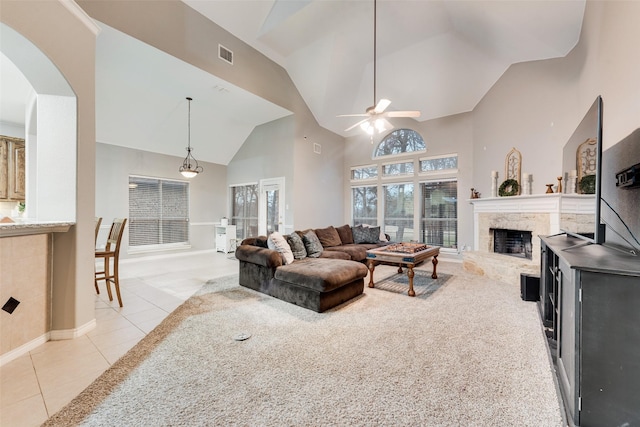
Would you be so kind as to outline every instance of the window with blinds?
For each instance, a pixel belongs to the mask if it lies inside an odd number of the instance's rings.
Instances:
[[[153,249],[189,245],[189,182],[134,176],[129,176],[129,247],[133,249]]]
[[[439,246],[443,248],[457,248],[457,180],[447,180],[449,181],[426,182],[421,184],[421,198],[422,202],[421,223],[421,241],[429,245]]]
[[[375,226],[377,223],[377,186],[364,186],[362,187],[352,187],[352,211],[353,225],[363,224],[367,224]]]
[[[236,225],[236,238],[241,239],[258,235],[259,201],[258,184],[249,184],[247,185],[231,186],[231,192],[232,206],[231,223]]]
[[[390,236],[392,242],[407,242],[415,239],[413,222],[414,212],[414,183],[405,183],[403,184],[384,185],[384,232]]]

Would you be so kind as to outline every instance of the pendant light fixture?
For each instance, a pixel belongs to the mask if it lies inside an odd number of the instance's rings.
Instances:
[[[182,175],[187,178],[192,178],[196,176],[203,171],[203,167],[199,166],[197,161],[191,153],[190,140],[190,105],[193,98],[187,97],[188,103],[188,140],[187,155],[184,160],[179,170]]]

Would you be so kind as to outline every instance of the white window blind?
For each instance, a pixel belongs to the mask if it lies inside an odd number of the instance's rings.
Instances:
[[[373,225],[377,225],[377,186],[364,186],[362,187],[352,187],[352,211],[353,225],[366,224]]]
[[[457,181],[452,180],[448,181],[428,182],[421,184],[422,192],[422,203],[421,226],[422,241],[429,245],[439,246],[443,248],[457,248]]]
[[[137,249],[189,245],[189,182],[134,176],[129,176],[129,247]]]
[[[231,223],[236,225],[236,238],[241,239],[258,235],[258,226],[259,206],[258,201],[259,197],[257,184],[250,184],[246,185],[231,186],[232,208],[232,212]]]
[[[384,232],[391,237],[391,241],[398,242],[407,242],[415,239],[414,232],[413,218],[414,214],[414,183],[407,183],[403,184],[384,185]]]

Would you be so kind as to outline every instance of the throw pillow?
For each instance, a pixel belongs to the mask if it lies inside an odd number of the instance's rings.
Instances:
[[[303,239],[304,244],[307,252],[307,256],[311,258],[318,258],[322,252],[323,248],[317,236],[313,230],[309,230],[304,234]]]
[[[267,240],[267,244],[269,249],[275,250],[279,252],[282,256],[284,260],[285,264],[289,264],[293,262],[294,258],[293,254],[289,245],[284,237],[278,232],[274,232],[269,235]]]
[[[382,231],[381,227],[376,227],[381,230],[380,231],[379,236],[379,240],[383,242],[387,242],[388,240],[386,234]],[[363,224],[363,227],[368,227],[370,228],[374,226],[372,226],[368,224]]]
[[[307,252],[303,241],[299,234],[294,232],[286,237],[288,243],[291,248],[293,255],[295,259],[303,259],[307,257]]]
[[[344,245],[348,244],[352,244],[354,243],[353,234],[351,228],[347,223],[346,225],[339,227],[336,228],[342,244]]]
[[[357,226],[352,228],[354,243],[358,244],[365,243],[378,243],[380,234],[380,227],[369,227]]]
[[[342,244],[340,237],[337,231],[333,226],[326,227],[328,228],[318,229],[314,230],[319,240],[323,247],[329,247],[338,246]]]

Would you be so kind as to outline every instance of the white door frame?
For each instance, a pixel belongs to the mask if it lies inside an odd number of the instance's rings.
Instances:
[[[279,210],[278,215],[279,216],[278,223],[278,232],[284,233],[285,209],[285,177],[276,177],[278,178],[261,179],[259,183],[259,222],[258,227],[259,235],[267,235],[267,223],[266,200],[266,191],[277,189],[279,192],[278,207]]]

